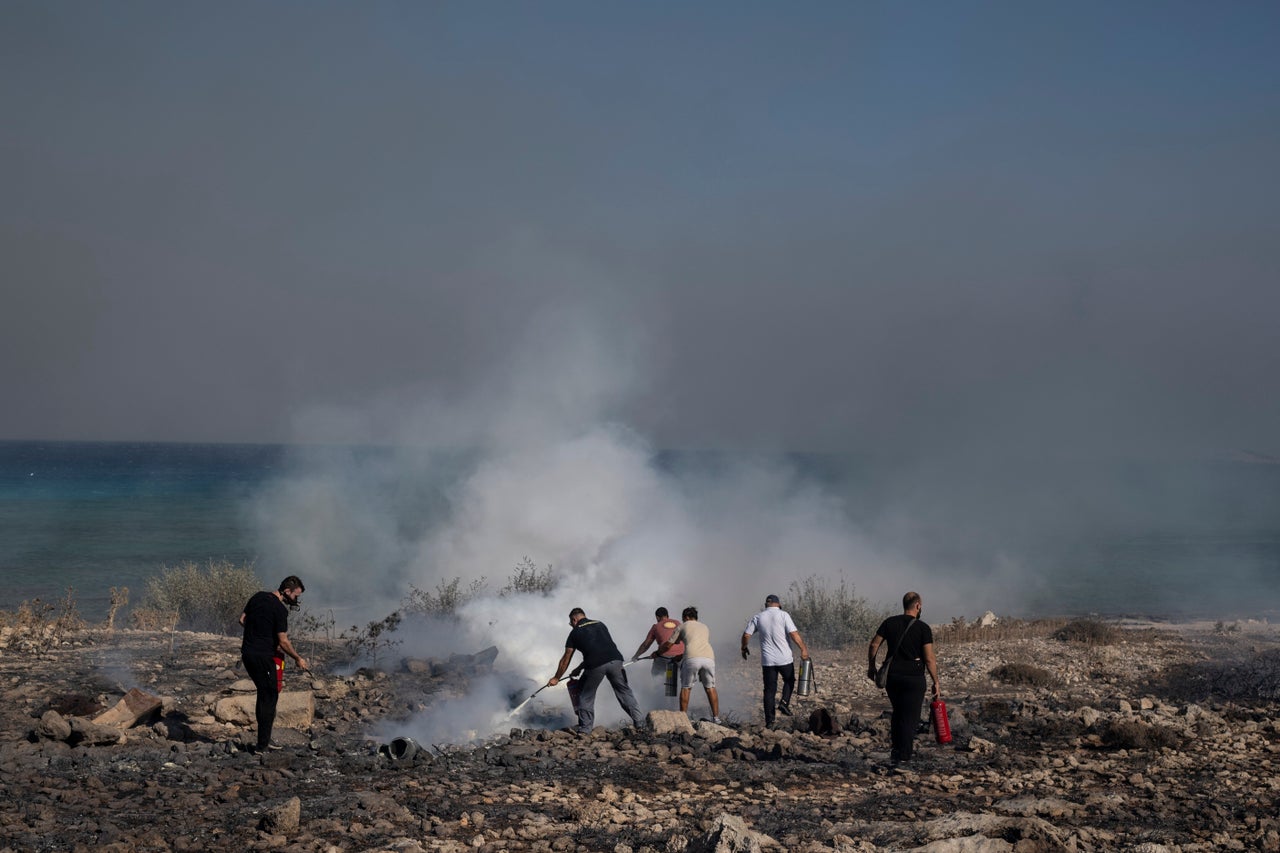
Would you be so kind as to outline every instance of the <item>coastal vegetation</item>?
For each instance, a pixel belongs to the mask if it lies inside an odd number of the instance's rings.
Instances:
[[[1000,665],[991,670],[990,674],[992,678],[1001,683],[1016,686],[1045,687],[1053,684],[1055,680],[1051,673],[1044,669],[1030,664],[1014,662]]]
[[[439,616],[453,616],[459,608],[469,601],[486,593],[489,587],[486,578],[482,576],[464,586],[460,577],[439,581],[434,590],[425,590],[413,585],[404,601],[404,609],[408,614]],[[540,570],[532,559],[526,555],[515,567],[505,584],[498,593],[501,597],[521,595],[545,595],[555,588],[558,581],[550,564]]]
[[[838,649],[851,644],[867,643],[881,623],[891,612],[888,608],[874,605],[864,597],[856,595],[854,587],[843,578],[836,585],[825,578],[814,575],[790,584],[785,606],[808,642],[818,647]]]
[[[1069,622],[1057,633],[1056,638],[1063,641],[1083,643],[1089,645],[1107,645],[1114,644],[1120,637],[1120,630],[1115,626],[1096,619],[1077,619]]]
[[[62,599],[56,603],[35,599],[24,601],[12,611],[0,610],[0,648],[15,649],[29,653],[42,654],[62,643],[65,639],[86,627],[77,607],[73,588],[68,587]]]
[[[204,567],[192,562],[163,568],[160,574],[147,580],[139,607],[132,615],[134,626],[156,630],[164,627],[223,634],[233,634],[239,629],[239,616],[246,602],[256,592],[264,588],[252,563],[236,563],[226,560],[210,560]]]

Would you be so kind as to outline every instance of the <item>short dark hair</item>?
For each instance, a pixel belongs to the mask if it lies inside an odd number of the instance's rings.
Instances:
[[[698,612],[696,607],[690,606],[684,609],[682,613],[682,620],[686,621],[691,620],[698,620]]]
[[[655,618],[662,619],[668,617],[669,613],[666,607],[658,607],[655,611]]]
[[[903,606],[904,612],[912,608],[916,603],[921,601],[921,597],[919,593],[912,591],[910,591],[903,595]]]
[[[579,607],[575,607],[570,611],[569,615],[569,619],[572,620],[577,616],[581,616],[585,618],[585,611]]]
[[[278,590],[283,593],[287,590],[296,589],[301,592],[305,592],[305,587],[301,579],[295,575],[290,575],[283,579],[280,583]]]

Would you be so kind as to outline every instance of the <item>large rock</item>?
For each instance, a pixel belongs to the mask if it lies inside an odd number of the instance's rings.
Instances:
[[[697,735],[711,743],[718,743],[726,738],[736,736],[737,733],[732,729],[728,727],[708,721],[703,720],[693,724]]]
[[[717,818],[711,829],[701,838],[691,841],[687,849],[691,853],[759,853],[762,849],[762,841],[766,841],[772,846],[776,845],[773,839],[751,830],[741,817],[722,813]]]
[[[73,729],[70,723],[56,711],[51,709],[45,712],[34,728],[34,732],[38,737],[61,741],[67,740],[71,737]]]
[[[694,728],[686,712],[663,710],[655,710],[648,713],[647,720],[649,727],[655,734],[669,734],[694,733]]]
[[[103,745],[112,745],[122,742],[125,738],[120,730],[112,726],[99,725],[91,721],[78,717],[74,717],[69,720],[72,731],[67,742],[76,745],[96,746]]]
[[[297,831],[300,825],[301,809],[300,797],[295,796],[268,809],[261,818],[258,825],[263,831],[284,834],[291,834]]]
[[[110,726],[120,729],[125,729],[152,718],[160,711],[163,705],[163,699],[133,688],[114,706],[93,719],[96,724]]]
[[[281,693],[278,700],[275,727],[302,729],[310,727],[313,721],[315,708],[314,697],[311,691],[294,691]],[[255,721],[256,694],[225,697],[216,702],[213,709],[213,716],[220,722],[242,725],[252,725]]]

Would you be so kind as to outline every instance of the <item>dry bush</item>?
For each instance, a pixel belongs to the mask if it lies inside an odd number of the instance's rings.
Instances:
[[[1096,619],[1078,619],[1070,622],[1054,634],[1055,639],[1066,642],[1076,642],[1091,645],[1109,645],[1115,643],[1121,636],[1120,629]]]
[[[1167,728],[1147,724],[1137,720],[1112,720],[1107,726],[1101,737],[1104,746],[1115,749],[1132,749],[1141,750],[1158,749],[1166,747],[1175,748],[1180,744],[1178,736]]]
[[[1033,620],[1001,619],[993,625],[984,627],[976,623],[968,623],[959,618],[950,623],[933,627],[935,641],[954,644],[989,641],[1001,641],[1035,639],[1051,637],[1068,623],[1066,619],[1057,618]]]
[[[1050,672],[1030,664],[1020,663],[1010,663],[998,666],[991,670],[990,675],[998,681],[1011,685],[1022,685],[1034,687],[1048,687],[1056,681]]]
[[[110,587],[110,604],[108,614],[104,624],[105,629],[109,632],[114,631],[116,617],[120,609],[128,604],[129,592],[127,587],[115,588],[117,587]]]
[[[130,612],[130,624],[133,628],[144,631],[161,632],[169,632],[175,630],[179,617],[178,611],[139,607]]]
[[[38,654],[45,653],[74,633],[83,629],[85,624],[78,611],[72,588],[68,588],[60,604],[47,603],[37,599],[22,602],[13,612],[0,611],[0,627],[3,631],[3,646],[16,650]]]
[[[1207,673],[1209,687],[1216,694],[1238,698],[1274,700],[1280,699],[1280,650],[1268,650],[1243,661],[1221,664],[1211,668]]]

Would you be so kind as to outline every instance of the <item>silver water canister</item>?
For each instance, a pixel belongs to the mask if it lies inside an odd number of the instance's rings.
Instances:
[[[673,697],[677,695],[677,685],[676,672],[677,668],[675,660],[671,659],[666,659],[665,680],[665,695],[669,697]]]
[[[813,692],[814,686],[812,661],[807,659],[801,659],[796,689],[796,694],[803,697],[810,696]]]

